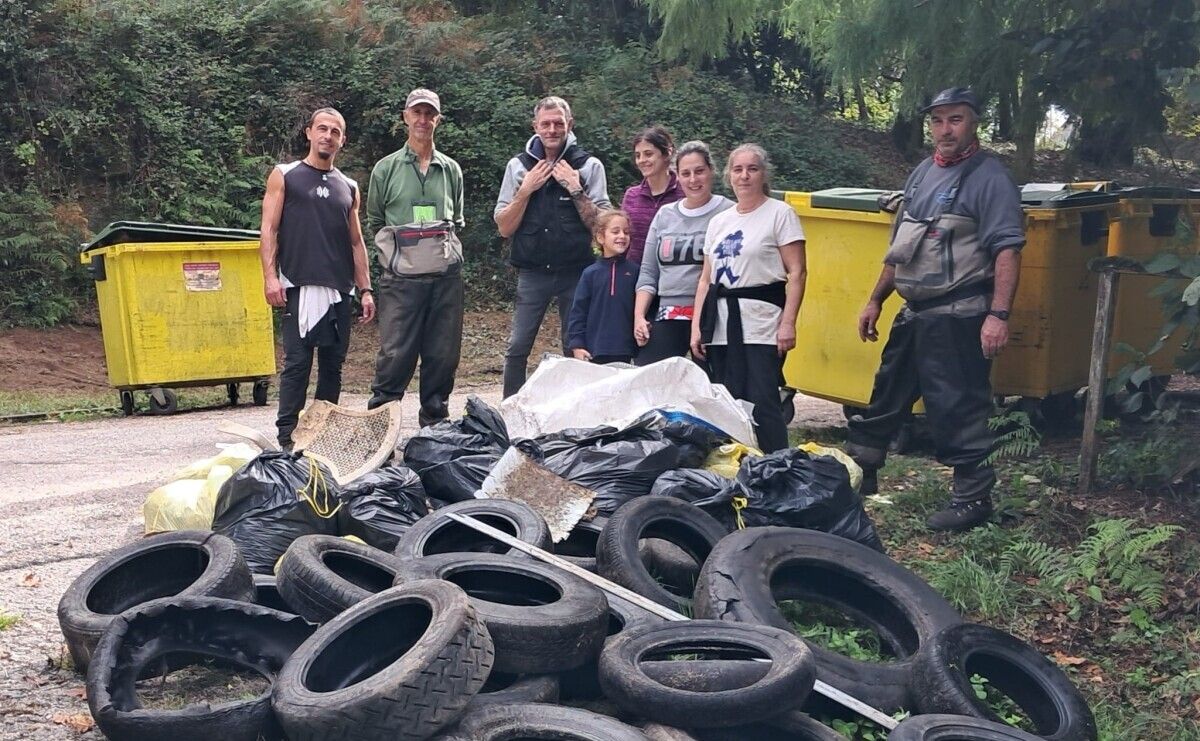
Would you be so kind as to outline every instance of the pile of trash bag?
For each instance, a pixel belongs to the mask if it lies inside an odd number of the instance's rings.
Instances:
[[[744,458],[734,479],[708,498],[691,501],[730,527],[787,526],[821,531],[852,540],[882,552],[883,546],[859,495],[851,485],[850,472],[842,462],[830,455],[814,455],[802,449],[784,449],[764,456]]]
[[[467,400],[465,416],[458,420],[442,422],[422,429],[407,442],[403,455],[404,463],[418,474],[428,496],[437,502],[446,503],[462,501],[473,498],[490,471],[510,445],[506,425],[498,412],[476,397],[472,396]]]
[[[230,537],[238,546],[253,572],[269,574],[293,540],[303,535],[316,534],[337,535],[336,517],[338,485],[327,467],[300,453],[263,452],[227,480],[218,493],[212,528],[216,532]]]
[[[358,478],[342,487],[337,496],[341,506],[338,511],[338,528],[341,535],[354,535],[370,545],[389,552],[395,549],[399,537],[416,521],[430,512],[431,508],[419,476],[410,468],[400,465],[387,465]]]

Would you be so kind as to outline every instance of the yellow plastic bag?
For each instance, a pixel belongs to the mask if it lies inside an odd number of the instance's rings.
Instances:
[[[821,455],[833,457],[845,466],[849,473],[851,487],[855,492],[859,491],[863,476],[862,468],[847,454],[840,449],[823,446],[814,442],[807,442],[798,448],[813,455]]]
[[[172,477],[173,480],[188,479],[206,479],[214,466],[220,465],[229,467],[235,471],[258,456],[260,451],[255,447],[245,443],[239,443],[223,446],[217,455],[197,461],[176,472]]]
[[[217,496],[221,486],[233,473],[234,469],[226,465],[213,465],[209,470],[207,478],[199,479],[183,479],[171,482],[153,491],[147,498],[143,507],[146,534],[180,530],[211,530]]]
[[[736,477],[742,458],[748,455],[757,456],[764,455],[761,450],[736,442],[723,445],[710,452],[702,467],[708,470],[726,478],[732,479]]]

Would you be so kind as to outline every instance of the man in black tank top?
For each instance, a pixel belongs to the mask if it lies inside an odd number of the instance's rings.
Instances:
[[[362,322],[371,321],[375,312],[365,246],[358,216],[360,197],[358,185],[332,166],[336,155],[345,144],[345,119],[336,109],[322,108],[313,113],[305,130],[310,149],[304,160],[276,166],[268,177],[262,212],[260,257],[263,265],[266,300],[273,306],[283,308],[282,331],[285,356],[280,382],[277,428],[280,446],[291,449],[291,436],[305,402],[315,349],[319,363],[315,398],[336,403],[340,395],[342,366],[348,349],[351,323],[351,292],[357,290],[363,305]]]

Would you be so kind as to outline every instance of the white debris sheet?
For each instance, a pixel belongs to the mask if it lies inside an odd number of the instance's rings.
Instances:
[[[711,383],[703,371],[687,358],[672,358],[638,368],[604,366],[562,357],[547,357],[538,367],[518,393],[502,401],[499,408],[512,439],[531,438],[571,428],[588,428],[606,425],[622,428],[650,410],[685,412],[707,422],[744,444],[757,447],[750,405],[733,398],[723,385]]]

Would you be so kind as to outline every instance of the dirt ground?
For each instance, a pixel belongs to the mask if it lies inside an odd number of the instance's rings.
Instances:
[[[44,330],[22,328],[0,331],[0,391],[94,392],[101,393],[108,389],[101,329],[97,326],[68,325]],[[504,349],[510,327],[511,312],[502,310],[467,311],[464,320],[463,349],[458,378],[468,385],[498,383],[502,377]],[[344,387],[350,391],[369,392],[374,369],[375,353],[378,347],[377,324],[357,325],[352,335],[351,347],[344,369]],[[531,356],[532,363],[546,351],[558,352],[558,317],[552,310],[547,316]]]
[[[146,495],[183,466],[214,453],[218,442],[233,440],[215,431],[220,422],[235,421],[272,433],[275,409],[272,403],[266,407],[207,408],[164,417],[99,418],[76,422],[42,422],[0,425],[0,468],[5,474],[0,503],[0,615],[16,616],[16,622],[0,632],[0,741],[100,739],[87,709],[83,680],[70,667],[57,623],[56,606],[67,586],[100,556],[143,535],[142,504]],[[0,332],[0,391],[27,391],[51,395],[66,393],[108,393],[99,328],[65,327],[43,331],[19,330]],[[460,414],[468,394],[476,394],[491,404],[497,404],[509,315],[503,311],[468,313],[459,388],[452,400],[451,414]],[[356,334],[346,369],[346,388],[342,403],[353,408],[364,407],[372,373],[376,334],[371,325]],[[837,426],[843,422],[839,405],[799,396],[795,423],[811,427]],[[557,323],[552,317],[543,329],[532,359],[556,345]],[[411,394],[403,401],[404,437],[416,431],[417,401]]]

